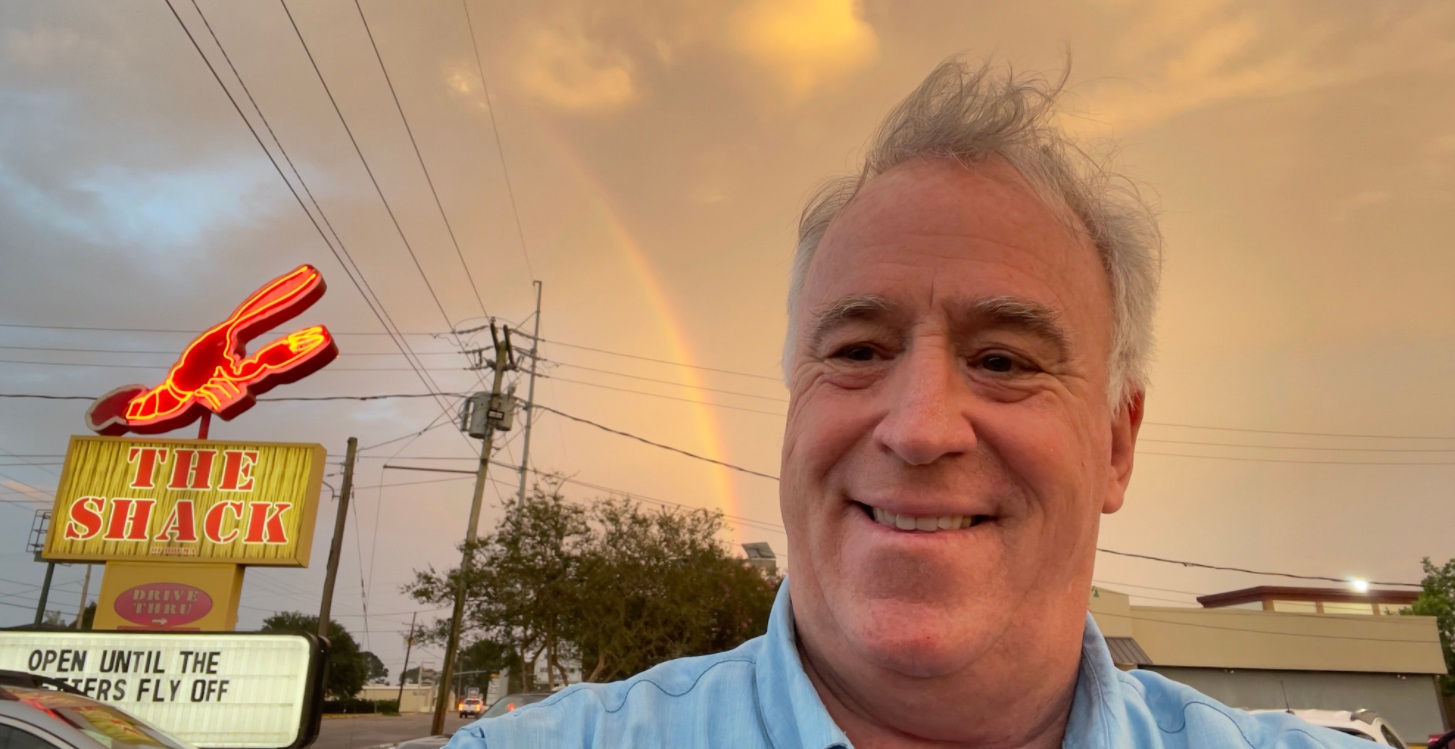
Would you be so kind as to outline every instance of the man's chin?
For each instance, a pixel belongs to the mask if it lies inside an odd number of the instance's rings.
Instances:
[[[933,678],[958,673],[970,666],[987,652],[992,641],[991,624],[982,614],[971,609],[951,611],[941,607],[890,601],[881,601],[859,607],[856,621],[845,621],[846,634],[863,659],[881,669],[915,678]]]

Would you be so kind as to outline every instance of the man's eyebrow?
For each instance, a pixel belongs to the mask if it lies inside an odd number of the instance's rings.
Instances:
[[[875,295],[856,294],[843,297],[817,307],[812,311],[806,338],[809,350],[816,350],[828,335],[847,322],[879,318],[894,308],[886,298]]]
[[[1039,303],[1013,297],[991,297],[976,300],[968,305],[962,312],[979,327],[983,326],[1013,329],[1024,331],[1043,340],[1055,348],[1059,357],[1065,359],[1070,353],[1069,335],[1059,321],[1060,315],[1055,309]]]

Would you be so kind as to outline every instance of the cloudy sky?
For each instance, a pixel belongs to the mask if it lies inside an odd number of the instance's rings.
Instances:
[[[1266,570],[1395,581],[1418,581],[1420,557],[1455,557],[1455,392],[1455,4],[1092,0],[1045,4],[824,0],[361,2],[308,0],[280,3],[173,0],[176,11],[300,195],[299,175],[323,211],[301,207],[163,0],[33,1],[0,6],[0,394],[97,395],[122,383],[158,381],[189,334],[222,319],[251,289],[305,261],[322,269],[331,291],[299,320],[334,329],[344,355],[322,372],[275,395],[367,395],[480,389],[460,349],[489,339],[448,335],[490,317],[533,326],[534,280],[543,284],[538,402],[559,412],[752,470],[776,475],[786,393],[776,374],[794,219],[819,180],[851,168],[878,119],[939,61],[958,52],[1052,73],[1072,60],[1065,125],[1094,143],[1117,142],[1120,165],[1160,207],[1167,242],[1157,364],[1129,503],[1102,526],[1106,549]],[[382,469],[385,464],[469,468],[472,445],[441,416],[449,399],[267,404],[213,430],[214,438],[320,442],[337,456],[351,434],[366,447],[437,428],[363,452],[334,612],[397,673],[412,602],[399,591],[418,567],[453,564],[470,498],[468,478]],[[532,467],[573,476],[566,493],[582,499],[612,491],[728,513],[727,543],[765,541],[785,553],[775,482],[688,458],[544,412],[529,445]],[[43,568],[22,551],[32,515],[54,491],[68,435],[83,431],[84,402],[0,398],[0,625],[28,622]],[[1195,595],[1281,581],[1101,555],[1096,579],[1152,605],[1189,604]],[[249,571],[241,619],[245,629],[277,609],[316,610],[334,509],[323,507],[310,569]],[[429,370],[415,373],[351,279],[353,268]],[[482,527],[494,527],[518,477],[496,470]],[[83,568],[60,567],[52,605],[75,611]],[[499,459],[518,464],[524,443],[514,430]]]

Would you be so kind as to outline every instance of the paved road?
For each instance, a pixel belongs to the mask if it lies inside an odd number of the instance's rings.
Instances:
[[[312,746],[316,749],[358,749],[430,735],[431,716],[427,713],[401,716],[373,716],[353,718],[335,718],[325,717],[322,722],[319,739]],[[447,713],[445,727],[447,734],[472,721]]]

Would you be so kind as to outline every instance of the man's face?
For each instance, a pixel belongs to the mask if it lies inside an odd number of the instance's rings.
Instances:
[[[793,605],[799,633],[813,648],[905,674],[925,677],[951,674],[1027,638],[1080,635],[1100,515],[1121,506],[1141,404],[1115,417],[1106,402],[1112,317],[1109,285],[1094,246],[1059,223],[1012,168],[995,160],[972,171],[946,161],[908,163],[872,180],[830,226],[814,258],[798,302],[780,499],[789,539]]]

